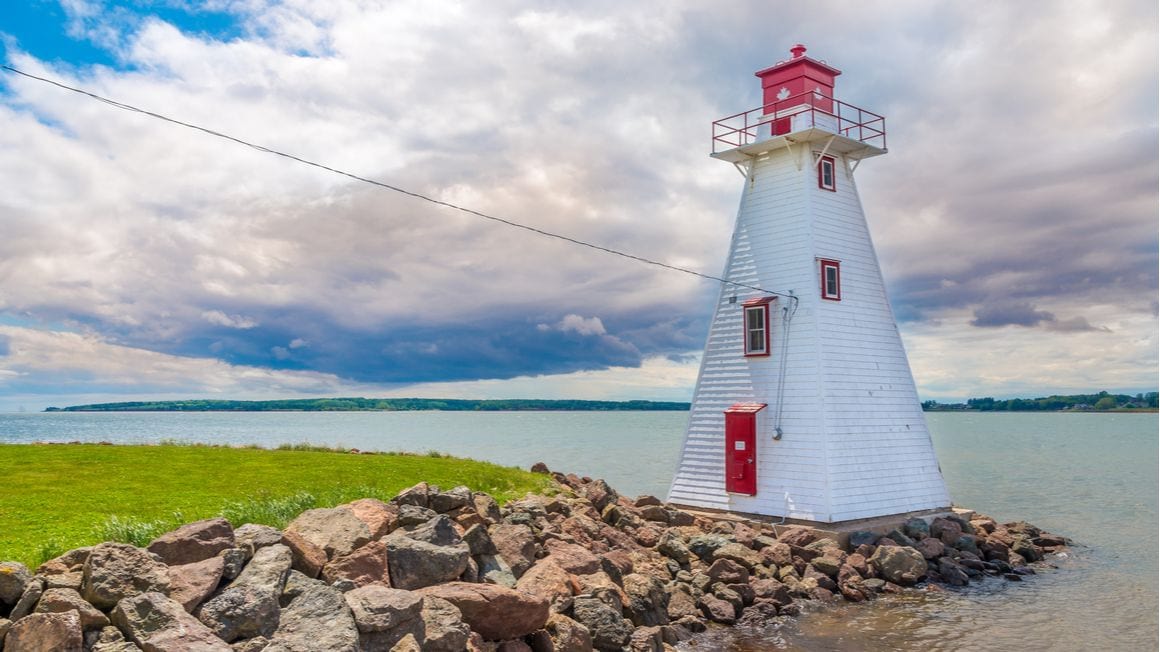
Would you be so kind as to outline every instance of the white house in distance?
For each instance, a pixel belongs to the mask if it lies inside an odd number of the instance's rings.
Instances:
[[[763,106],[713,123],[713,157],[734,164],[745,179],[722,285],[695,390],[681,459],[669,492],[669,502],[686,506],[828,524],[882,516],[945,511],[951,503],[931,441],[855,185],[854,173],[862,160],[886,153],[885,118],[833,98],[834,79],[841,71],[805,55],[805,46],[793,47],[790,59],[756,73],[763,85]]]

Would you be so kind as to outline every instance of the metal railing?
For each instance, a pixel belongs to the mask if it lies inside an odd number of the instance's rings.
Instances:
[[[884,117],[815,91],[807,91],[754,109],[723,118],[712,123],[712,152],[716,153],[747,145],[776,136],[816,127],[882,149],[886,149],[886,130]]]

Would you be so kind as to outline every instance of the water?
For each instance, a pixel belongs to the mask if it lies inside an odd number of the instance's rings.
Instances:
[[[1080,542],[1068,558],[1054,560],[1060,569],[1016,585],[993,579],[967,588],[936,593],[913,591],[861,605],[839,605],[811,611],[805,617],[759,630],[718,632],[696,642],[695,650],[767,650],[1157,650],[1158,421],[1155,414],[977,414],[929,413],[927,417],[943,471],[955,501],[1004,521],[1023,519]],[[303,442],[379,450],[440,451],[524,468],[540,460],[554,469],[605,478],[623,493],[664,495],[677,458],[687,414],[678,412],[525,412],[513,413],[367,412],[357,413],[95,413],[0,414],[0,442],[101,441],[150,444],[165,439],[214,443],[272,445]]]

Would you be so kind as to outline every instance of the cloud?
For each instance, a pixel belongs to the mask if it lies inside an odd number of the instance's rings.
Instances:
[[[259,323],[249,318],[236,315],[228,315],[219,310],[212,310],[201,313],[202,318],[209,323],[230,328],[246,330],[257,327]]]
[[[10,351],[10,338],[6,335],[0,334],[0,357],[9,355]]]
[[[752,71],[767,66],[799,39],[840,69],[839,96],[888,116],[890,154],[859,166],[858,183],[902,333],[938,333],[949,341],[969,340],[980,331],[1016,337],[1023,332],[1051,333],[1041,349],[988,362],[1034,375],[1096,334],[1155,363],[1157,252],[1155,3],[1130,2],[1051,11],[1013,3],[971,9],[906,1],[889,9],[778,7],[775,32],[751,28],[774,18],[766,3],[745,2],[711,10],[684,3],[526,7],[467,5],[435,13],[421,3],[216,2],[204,8],[233,23],[206,30],[204,12],[75,1],[65,5],[74,33],[115,52],[113,65],[41,59],[21,51],[21,34],[10,35],[7,58],[18,67],[479,211],[688,268],[717,273],[725,256],[741,182],[731,167],[705,157],[707,123],[760,102]],[[686,361],[704,346],[716,285],[516,230],[5,75],[0,83],[0,158],[0,317],[18,315],[48,332],[74,331],[125,351],[143,351],[142,364],[181,359],[280,374],[318,374],[344,387],[447,382],[498,392],[493,381],[642,369],[653,360]],[[95,361],[76,377],[105,382]],[[963,366],[963,375],[997,376],[997,370]],[[849,37],[868,30],[891,36],[871,41]],[[1148,386],[1156,376],[1126,365]]]

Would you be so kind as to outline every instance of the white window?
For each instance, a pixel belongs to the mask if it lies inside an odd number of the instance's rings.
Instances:
[[[770,315],[769,304],[774,301],[776,297],[760,297],[746,301],[743,305],[744,329],[744,352],[746,356],[770,356],[769,342],[770,338]]]
[[[840,301],[841,297],[840,282],[840,262],[834,260],[820,259],[821,298],[834,301]]]
[[[835,164],[835,158],[828,156],[822,156],[819,162],[818,169],[818,184],[820,188],[831,191],[836,191]]]

